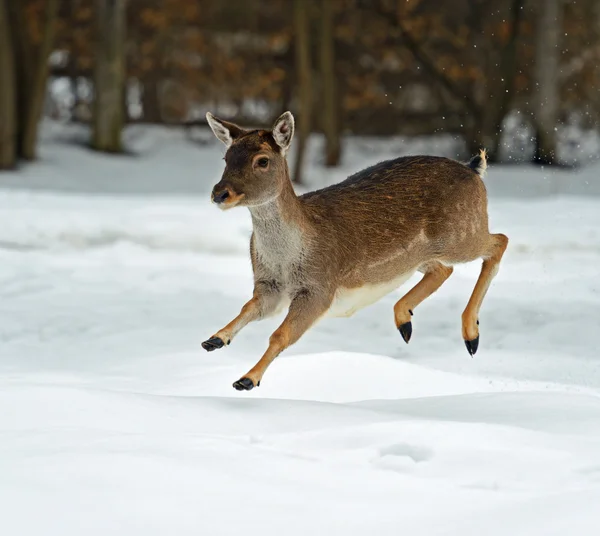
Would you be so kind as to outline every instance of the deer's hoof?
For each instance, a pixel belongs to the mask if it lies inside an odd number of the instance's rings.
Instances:
[[[465,340],[465,345],[470,355],[473,356],[477,351],[479,343],[479,337],[478,335],[475,339],[468,341],[470,340]]]
[[[202,346],[205,350],[209,352],[223,347],[224,343],[222,339],[218,337],[211,337],[211,338],[203,342],[202,341]]]
[[[407,343],[409,342],[412,334],[412,324],[410,321],[400,325],[398,329],[404,341]]]
[[[252,390],[255,386],[252,380],[248,378],[244,377],[239,380],[233,383],[233,386],[236,390],[241,391],[245,390],[247,391]],[[261,385],[259,381],[257,386]]]

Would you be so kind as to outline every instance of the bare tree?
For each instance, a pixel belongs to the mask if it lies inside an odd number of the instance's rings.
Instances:
[[[484,133],[483,141],[489,152],[492,160],[497,160],[504,120],[509,111],[510,105],[514,95],[515,85],[515,79],[517,72],[517,56],[520,27],[523,16],[525,0],[511,0],[508,18],[510,27],[507,43],[499,51],[495,59],[497,63],[489,66],[491,72],[487,77],[486,90],[490,99],[482,105]],[[471,146],[471,152],[474,153],[479,147]]]
[[[143,121],[147,123],[162,123],[162,119],[160,97],[159,91],[160,81],[159,73],[152,71],[142,78],[142,99]]]
[[[2,79],[0,83],[0,169],[8,169],[14,167],[16,160],[16,125],[15,102],[15,77],[12,44],[10,35],[11,31],[5,0],[0,0],[0,72]]]
[[[126,0],[96,0],[96,47],[94,77],[94,104],[92,145],[96,150],[117,153],[122,151],[122,142],[121,135],[125,119],[123,103],[125,88],[125,71],[124,49],[125,37],[125,6]]]
[[[558,83],[559,71],[560,38],[562,23],[562,9],[561,0],[538,1],[539,10],[538,25],[536,35],[536,59],[534,69],[534,77],[536,85],[533,120],[536,136],[536,149],[534,157],[534,162],[542,164],[552,164],[556,162],[556,127],[558,119],[559,105],[560,100]]]
[[[42,31],[40,43],[36,46],[31,42],[25,22],[25,2],[7,2],[5,12],[8,16],[10,26],[11,46],[5,49],[5,54],[12,54],[13,58],[14,78],[16,117],[16,153],[18,157],[30,160],[36,157],[36,149],[38,125],[41,115],[45,96],[48,73],[48,60],[54,41],[59,2],[58,0],[46,0],[41,27]]]
[[[333,0],[323,0],[321,5],[320,62],[322,99],[322,127],[325,137],[325,165],[329,167],[338,166],[341,156],[340,129],[338,109],[339,105],[338,100],[335,67],[335,45],[333,33]]]
[[[488,47],[488,54],[477,53],[481,60],[489,60],[482,66],[484,73],[481,83],[475,88],[466,86],[454,80],[436,59],[435,53],[428,50],[426,39],[418,41],[397,14],[384,10],[379,12],[399,29],[403,43],[423,69],[426,74],[440,86],[455,105],[460,106],[464,119],[462,127],[470,154],[475,154],[482,146],[488,149],[491,160],[496,160],[503,122],[508,111],[514,92],[518,47],[525,0],[512,0],[507,4],[508,10],[506,17],[509,23],[507,39],[502,46],[495,48],[492,42],[484,32],[483,24],[487,19],[488,11],[486,2],[472,0],[467,3],[471,12],[468,27],[479,45],[478,50]],[[500,10],[493,16],[504,16]]]
[[[296,147],[296,158],[294,166],[293,177],[294,182],[301,183],[304,157],[307,144],[311,129],[312,103],[312,85],[310,47],[310,31],[309,0],[294,0],[294,9],[295,55],[298,97],[299,106],[297,131],[298,139]]]
[[[34,159],[36,155],[37,131],[43,108],[46,93],[49,65],[49,59],[54,40],[59,4],[59,0],[47,0],[45,13],[46,17],[41,41],[36,54],[30,54],[30,64],[22,67],[26,70],[27,85],[22,89],[28,92],[27,104],[24,111],[21,146],[22,156],[26,159]]]

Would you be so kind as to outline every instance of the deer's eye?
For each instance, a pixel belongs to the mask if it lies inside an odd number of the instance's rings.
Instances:
[[[267,168],[269,164],[269,159],[265,157],[264,157],[257,159],[257,166],[261,168]]]

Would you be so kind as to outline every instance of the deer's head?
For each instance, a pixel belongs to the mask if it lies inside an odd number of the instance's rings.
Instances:
[[[236,206],[258,206],[269,202],[278,196],[289,179],[287,170],[286,155],[294,135],[294,117],[288,110],[275,121],[272,130],[246,130],[232,123],[218,119],[208,112],[206,118],[216,137],[227,146],[225,157],[226,166],[221,179],[214,187],[212,193],[212,201],[224,210]]]

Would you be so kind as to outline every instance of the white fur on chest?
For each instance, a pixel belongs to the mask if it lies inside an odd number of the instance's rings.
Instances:
[[[357,311],[367,306],[372,304],[399,287],[409,279],[413,275],[414,271],[402,275],[394,279],[384,283],[366,285],[362,287],[353,289],[343,288],[338,289],[333,303],[326,315],[329,317],[347,317],[351,316]]]
[[[288,270],[291,266],[299,261],[302,250],[302,241],[300,232],[293,229],[286,232],[282,232],[277,227],[275,230],[269,229],[262,229],[255,233],[256,254],[262,263],[277,276],[285,275]]]

